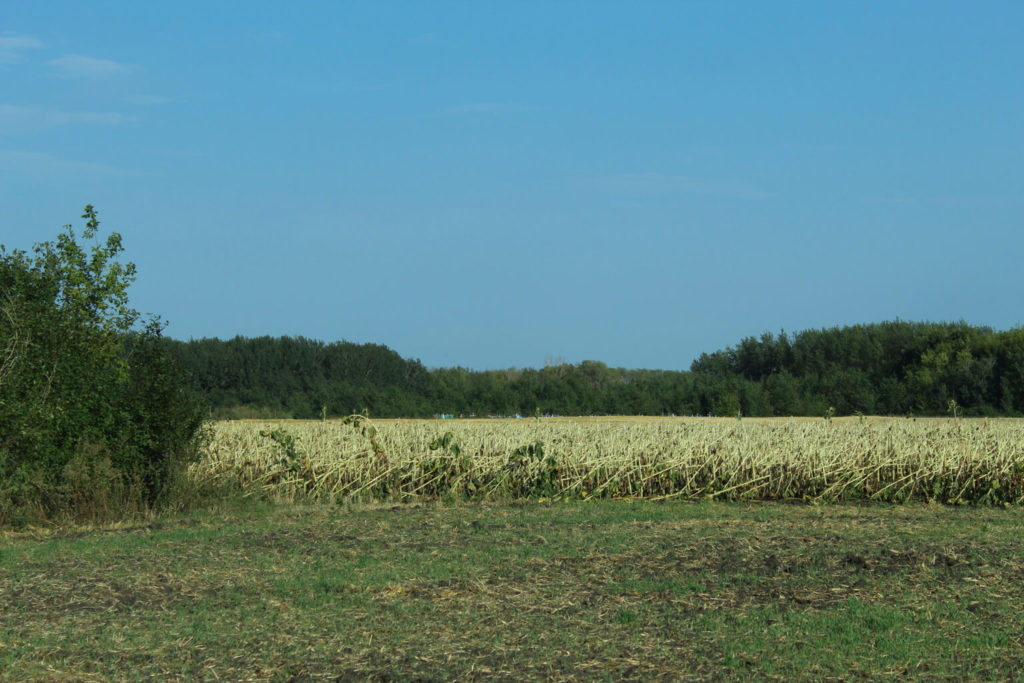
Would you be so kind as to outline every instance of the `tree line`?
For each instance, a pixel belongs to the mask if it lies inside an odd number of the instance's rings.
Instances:
[[[314,418],[365,412],[378,417],[582,415],[622,415],[809,416],[867,414],[906,415],[1019,415],[1024,413],[1024,328],[998,331],[963,323],[892,322],[748,337],[732,347],[699,356],[687,371],[612,368],[599,361],[552,365],[544,368],[477,371],[461,368],[430,369],[379,344],[327,343],[302,337],[164,340],[167,350],[191,375],[194,388],[207,398],[215,418],[248,416]]]

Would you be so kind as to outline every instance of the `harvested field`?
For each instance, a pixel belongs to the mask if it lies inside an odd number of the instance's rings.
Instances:
[[[345,421],[218,422],[208,456],[191,471],[197,482],[241,487],[247,494],[286,500],[351,500],[404,502],[437,498],[483,501],[526,498],[581,499],[609,498],[852,501],[931,501],[949,504],[1018,504],[1024,501],[1024,421],[1015,419],[743,419],[629,418],[485,420],[410,420],[376,421],[355,417]]]
[[[593,502],[378,506],[261,506],[122,529],[8,535],[0,541],[0,680],[241,680],[264,681],[541,680],[1009,680],[1024,677],[1024,563],[1022,510],[919,505],[832,505],[597,501]]]

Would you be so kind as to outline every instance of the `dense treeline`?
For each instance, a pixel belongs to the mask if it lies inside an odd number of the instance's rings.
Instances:
[[[330,344],[302,338],[242,338],[168,343],[172,353],[192,373],[196,387],[207,396],[216,417],[245,415],[315,417],[367,411],[377,417],[425,417],[440,414],[471,415],[599,415],[604,414],[758,416],[784,415],[919,414],[1017,415],[1024,412],[1024,328],[1000,332],[961,323],[894,322],[750,337],[733,347],[699,357],[688,371],[628,370],[593,361],[534,369],[473,371],[462,368],[427,370],[418,360],[406,360],[385,346],[343,342]]]
[[[312,417],[321,415],[325,406],[330,414],[346,414],[366,410],[375,416],[430,415],[434,409],[430,400],[431,377],[419,361],[408,361],[384,346],[372,344],[359,345],[346,342],[328,344],[300,337],[236,338],[229,340],[208,339],[186,342],[166,340],[170,351],[192,375],[195,388],[204,393],[218,417],[258,413],[268,416]]]
[[[699,357],[692,365],[692,372],[719,377],[740,377],[761,387],[774,414],[818,414],[832,407],[839,414],[865,413],[884,414],[943,414],[954,410],[977,415],[1015,415],[1024,412],[1024,328],[1000,332],[961,323],[915,323],[901,321],[802,332],[792,336],[764,334],[760,339],[746,338],[737,346]]]

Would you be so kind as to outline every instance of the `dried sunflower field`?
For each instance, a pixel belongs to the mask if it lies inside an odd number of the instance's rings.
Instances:
[[[435,498],[474,500],[615,498],[852,501],[933,501],[949,504],[1018,504],[1024,501],[1024,421],[1012,419],[953,419],[851,418],[844,419],[558,418],[507,420],[409,420],[377,421],[357,415],[342,421],[218,422],[206,457],[190,471],[197,483],[238,486],[249,495],[284,500],[334,500],[405,501]]]

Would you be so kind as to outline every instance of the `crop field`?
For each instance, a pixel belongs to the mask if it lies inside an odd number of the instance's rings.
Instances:
[[[1016,505],[1024,502],[1024,421],[1012,419],[897,419],[881,418],[805,419],[611,418],[488,420],[408,420],[374,421],[357,416],[341,421],[219,422],[206,458],[190,471],[197,483],[238,486],[248,495],[277,500],[304,500],[408,502],[433,499],[484,501],[528,498],[562,500],[640,498],[655,500],[679,499],[931,502],[950,504]]]
[[[296,681],[507,680],[1016,680],[1024,676],[1024,533],[1022,420],[839,420],[577,419],[378,421],[218,422],[207,457],[189,472],[200,490],[219,492],[203,507],[100,528],[30,528],[0,535],[0,681],[211,680]]]

